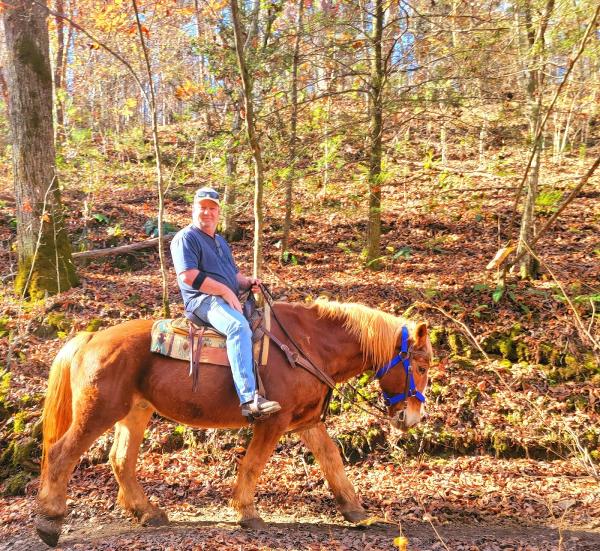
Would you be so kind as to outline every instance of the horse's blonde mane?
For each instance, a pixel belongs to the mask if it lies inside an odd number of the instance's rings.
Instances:
[[[411,321],[355,303],[342,303],[319,299],[311,306],[317,310],[320,317],[326,317],[343,321],[344,326],[354,336],[358,339],[365,363],[377,366],[382,365],[387,362],[393,357],[402,326],[406,325],[412,334],[415,323]]]

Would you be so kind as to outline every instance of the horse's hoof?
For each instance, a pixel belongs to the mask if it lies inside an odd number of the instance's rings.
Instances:
[[[157,509],[151,512],[144,513],[141,518],[140,522],[142,526],[155,527],[168,525],[169,521],[168,516],[161,510],[157,508]]]
[[[242,528],[252,530],[267,530],[267,524],[259,517],[255,517],[257,518],[252,518],[240,520],[239,523]]]
[[[364,510],[354,510],[342,512],[344,519],[350,523],[357,524],[369,517],[368,513]]]
[[[40,515],[37,515],[35,521],[35,529],[37,534],[42,540],[46,544],[51,547],[56,547],[61,533],[61,529],[62,521],[55,519],[49,519]]]

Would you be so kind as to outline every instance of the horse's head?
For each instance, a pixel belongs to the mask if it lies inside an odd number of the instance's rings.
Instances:
[[[378,370],[375,376],[379,379],[385,402],[394,426],[402,430],[406,430],[419,423],[425,414],[425,398],[424,394],[428,379],[428,373],[433,354],[426,323],[418,323],[411,334],[406,326],[403,327],[397,343],[396,354],[388,364]]]

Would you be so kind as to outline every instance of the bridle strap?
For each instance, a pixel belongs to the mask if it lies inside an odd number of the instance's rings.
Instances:
[[[380,379],[386,375],[393,367],[400,363],[403,365],[406,379],[406,392],[391,395],[382,390],[382,393],[385,405],[389,407],[402,402],[411,397],[415,398],[423,404],[425,401],[425,397],[421,392],[417,390],[410,362],[409,334],[407,326],[403,326],[401,332],[401,348],[399,354],[395,356],[392,360],[382,367],[378,369],[374,376],[376,379]]]
[[[406,370],[406,362],[410,368],[408,357],[409,347],[409,334],[407,326],[403,326],[401,332],[401,348],[400,353],[391,360],[377,371],[374,376],[376,379],[380,379],[393,367],[402,361],[405,365]]]

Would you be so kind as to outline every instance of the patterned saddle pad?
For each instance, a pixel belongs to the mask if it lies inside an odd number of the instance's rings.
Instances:
[[[190,361],[190,323],[185,317],[175,319],[161,319],[154,322],[151,333],[151,351],[166,356],[182,360]],[[228,366],[229,362],[226,353],[226,341],[224,336],[210,327],[206,327],[201,335],[194,337],[202,342],[197,343],[201,346],[199,363],[207,363]]]
[[[175,319],[161,319],[154,322],[151,332],[151,351],[166,356],[182,360],[191,361],[190,333],[194,333],[195,342],[193,347],[199,362],[225,366],[230,366],[226,351],[226,337],[210,327],[199,328],[184,317]],[[259,328],[260,334],[255,334],[256,341],[253,337],[253,349],[255,361],[261,365],[266,365],[268,360],[269,338]],[[264,323],[266,328],[270,330],[270,309],[265,309]],[[189,331],[191,325],[193,332]]]

